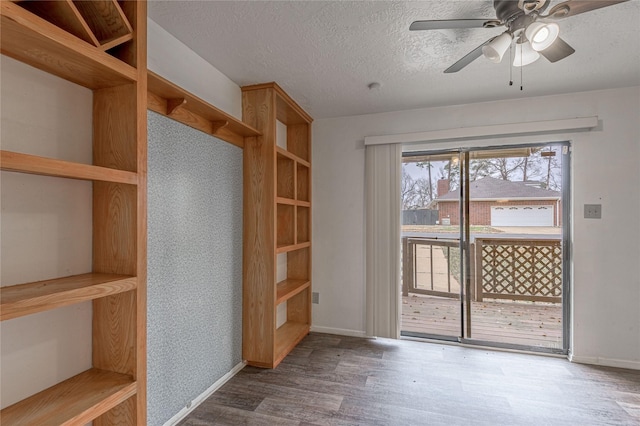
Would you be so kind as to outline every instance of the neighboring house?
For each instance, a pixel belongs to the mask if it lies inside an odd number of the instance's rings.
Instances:
[[[472,225],[507,226],[561,226],[561,194],[557,191],[540,188],[540,183],[534,182],[517,182],[507,181],[490,177],[485,177],[470,183],[470,217]],[[439,223],[455,225],[459,224],[459,189],[449,191],[449,180],[439,180],[438,185],[438,195],[437,202],[439,213]]]

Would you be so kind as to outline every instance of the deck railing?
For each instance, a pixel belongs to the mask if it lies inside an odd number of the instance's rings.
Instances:
[[[470,244],[471,258],[471,300],[481,301],[485,298],[533,301],[560,303],[562,294],[562,248],[560,239],[486,238],[477,238]],[[458,240],[409,237],[404,237],[402,241],[403,249],[403,296],[412,293],[454,298],[459,298],[460,294],[459,244]],[[418,262],[419,253],[424,254],[422,262]]]
[[[403,295],[406,296],[411,293],[430,295],[454,298],[459,297],[459,284],[457,279],[451,274],[455,272],[456,261],[454,256],[459,256],[459,242],[455,240],[403,237]],[[420,249],[425,249],[429,251],[429,266],[428,271],[420,271],[417,265],[417,256]],[[446,267],[442,268],[442,257],[446,260]],[[434,261],[437,257],[441,262]]]

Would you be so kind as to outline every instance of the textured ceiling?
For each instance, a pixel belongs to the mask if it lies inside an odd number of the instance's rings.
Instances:
[[[640,85],[640,0],[635,0],[568,18],[560,22],[561,37],[576,49],[576,53],[553,65],[543,58],[523,68],[524,91],[520,91],[520,68],[513,68],[514,85],[509,87],[510,71],[508,57],[497,65],[481,57],[458,73],[444,75],[443,70],[489,38],[502,32],[502,28],[408,32],[410,22],[421,19],[491,18],[495,16],[491,1],[307,1],[154,1],[149,2],[149,14],[151,18],[239,85],[276,81],[315,118],[322,118],[514,98],[599,89]],[[371,90],[366,86],[373,81],[380,83],[380,88]]]

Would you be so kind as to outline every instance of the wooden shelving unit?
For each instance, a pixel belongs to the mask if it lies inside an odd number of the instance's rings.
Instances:
[[[255,366],[273,368],[282,360],[309,331],[311,320],[311,117],[301,108],[275,83],[243,87],[243,121],[262,132],[262,136],[246,137],[244,147],[244,207],[243,356],[248,363]],[[286,253],[287,274],[285,280],[277,282],[277,255]],[[287,126],[286,149],[276,144],[276,124],[277,120]],[[287,322],[276,328],[276,313],[279,305],[286,303]]]
[[[93,264],[91,273],[5,287],[0,290],[1,321],[90,300],[93,301],[92,368],[0,411],[1,424],[85,424],[92,421],[94,425],[146,425],[146,419],[146,113],[147,106],[146,33],[146,1],[109,0],[89,1],[2,1],[0,47],[3,54],[74,83],[93,90],[93,164],[84,164],[8,151],[0,151],[0,168],[5,171],[93,181],[93,204],[85,207],[93,210]]]
[[[173,119],[191,127],[242,148],[244,144],[244,138],[261,135],[259,131],[201,99],[154,73],[148,71],[148,109]]]

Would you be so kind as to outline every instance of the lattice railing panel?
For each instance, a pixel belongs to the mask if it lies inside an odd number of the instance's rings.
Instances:
[[[477,257],[480,264],[477,269],[479,284],[479,289],[482,293],[481,297],[502,298],[524,300],[560,302],[562,294],[562,248],[560,240],[514,240],[492,239],[476,239],[476,248],[479,252]]]

